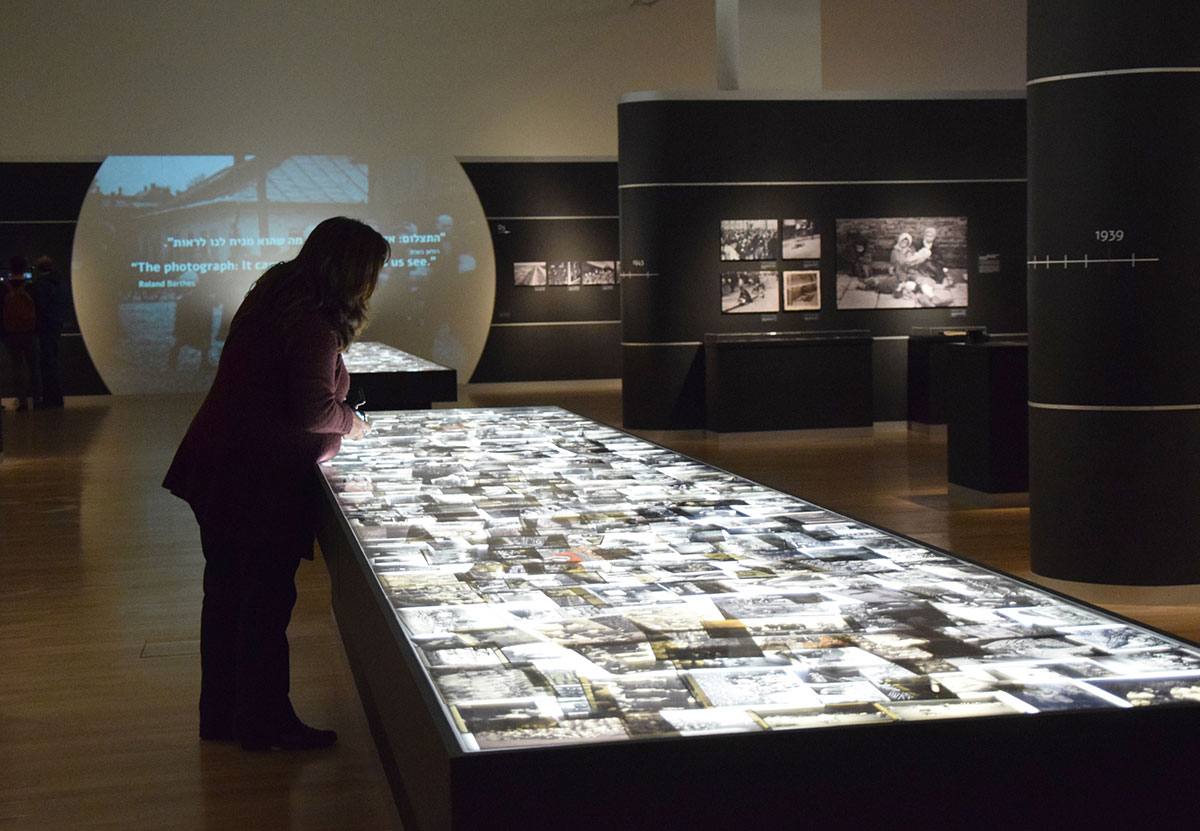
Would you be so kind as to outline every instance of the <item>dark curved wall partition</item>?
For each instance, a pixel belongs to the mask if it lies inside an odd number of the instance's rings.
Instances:
[[[617,377],[620,373],[620,311],[615,269],[618,247],[617,164],[612,160],[465,160],[461,163],[476,190],[488,221],[496,263],[495,298],[489,336],[470,382],[563,380]],[[550,284],[551,263],[598,262],[613,266],[601,282],[578,280],[575,285]],[[518,283],[518,269],[538,270],[535,276]]]
[[[704,427],[703,338],[710,334],[867,330],[875,339],[875,420],[905,419],[904,376],[906,337],[920,327],[985,326],[992,332],[1025,332],[1025,101],[1017,97],[947,98],[933,100],[838,98],[771,100],[736,97],[693,99],[643,94],[629,97],[619,105],[619,146],[622,346],[624,424],[634,428],[663,429]],[[881,240],[904,229],[894,218],[953,218],[958,236],[952,243],[969,287],[969,302],[952,306],[900,308],[844,308],[845,280],[840,280],[838,220],[871,220]],[[776,250],[754,262],[732,261],[722,249],[722,221],[811,220],[820,241],[820,253],[810,259]],[[722,301],[723,273],[726,293],[735,279],[727,275],[749,269],[763,269],[768,292],[779,291],[779,310],[746,313],[756,306]],[[805,307],[788,310],[785,271],[819,271],[819,291]],[[878,247],[876,257],[886,269],[889,248]]]
[[[1192,2],[1065,1],[1030,4],[1028,16],[1029,200],[1030,489],[1032,562],[1034,572],[1063,579],[1142,585],[1200,583],[1200,545],[1193,527],[1200,508],[1200,295],[1200,157],[1200,40],[1200,9]]]

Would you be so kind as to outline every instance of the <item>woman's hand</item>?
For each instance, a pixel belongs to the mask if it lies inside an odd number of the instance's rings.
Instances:
[[[350,440],[357,440],[361,439],[371,431],[371,424],[363,418],[356,412],[352,412],[352,425],[350,430],[344,437]]]

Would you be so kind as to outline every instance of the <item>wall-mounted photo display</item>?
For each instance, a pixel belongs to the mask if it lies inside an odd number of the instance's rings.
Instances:
[[[617,265],[615,261],[587,261],[580,264],[582,285],[614,285],[616,281]]]
[[[963,307],[968,305],[967,217],[889,217],[840,219],[836,222],[837,270],[837,309]]]
[[[783,271],[783,311],[811,311],[820,309],[820,270]]]
[[[776,219],[738,219],[736,220],[721,220],[720,248],[722,261],[756,261],[773,260],[779,258],[779,225]]]
[[[513,266],[514,276],[514,285],[519,286],[547,286],[547,262],[515,262]]]
[[[773,313],[779,311],[778,273],[774,271],[738,271],[721,273],[721,313]]]
[[[784,219],[782,223],[782,258],[790,260],[807,259],[819,259],[821,255],[821,237],[817,230],[815,221],[811,219]]]
[[[517,262],[513,264],[514,286],[546,286],[615,285],[617,281],[617,261],[564,261],[540,262]]]
[[[581,263],[574,261],[547,262],[547,283],[551,286],[581,286]]]

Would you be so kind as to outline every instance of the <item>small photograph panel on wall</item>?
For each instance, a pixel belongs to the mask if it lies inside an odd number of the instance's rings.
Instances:
[[[614,285],[616,281],[616,261],[588,261],[581,264],[581,279],[583,285]]]
[[[811,311],[820,309],[820,272],[817,270],[783,271],[783,311]]]
[[[513,266],[514,274],[514,285],[519,286],[547,286],[547,262],[515,262]]]
[[[810,219],[784,219],[782,225],[782,258],[790,260],[809,259],[819,259],[821,255],[821,237],[817,231],[815,221]]]
[[[722,261],[760,261],[777,259],[779,255],[779,228],[778,221],[774,219],[738,219],[720,221],[720,248]]]
[[[558,261],[547,263],[547,280],[549,286],[581,286],[581,263],[576,261]]]
[[[742,314],[740,313],[773,313],[779,311],[778,273],[774,271],[737,271],[721,273],[721,313]]]
[[[964,307],[968,305],[967,217],[888,217],[839,219],[836,223],[837,271],[837,309]]]

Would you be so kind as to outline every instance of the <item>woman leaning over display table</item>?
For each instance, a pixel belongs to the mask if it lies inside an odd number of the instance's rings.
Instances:
[[[182,441],[163,484],[190,505],[198,521],[205,563],[201,625],[200,738],[208,740],[237,740],[246,750],[321,748],[335,743],[336,733],[305,726],[290,704],[287,628],[296,599],[295,574],[301,558],[312,559],[316,490],[313,465],[337,454],[343,438],[359,439],[370,427],[345,400],[350,382],[341,355],[366,324],[368,303],[390,249],[384,238],[367,224],[337,216],[322,222],[313,230],[295,259],[274,265],[254,283],[234,317],[211,388]]]

